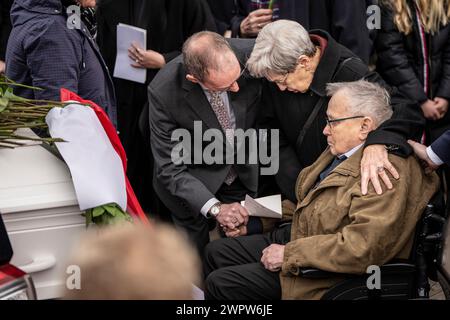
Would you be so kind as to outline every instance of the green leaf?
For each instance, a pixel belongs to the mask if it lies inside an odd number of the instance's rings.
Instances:
[[[113,204],[114,205],[108,205],[104,206],[105,210],[109,212],[112,216],[116,217],[117,216],[123,215],[123,213],[122,211],[117,205]]]
[[[93,209],[93,211],[92,216],[93,214],[93,218],[98,217],[104,214],[105,210],[103,207],[104,206],[100,206]]]
[[[3,95],[3,97],[13,101],[20,101],[24,102],[29,100],[28,99],[17,96],[13,94],[13,89],[10,87],[6,89]]]

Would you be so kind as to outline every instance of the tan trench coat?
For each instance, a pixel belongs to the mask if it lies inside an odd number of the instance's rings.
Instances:
[[[389,155],[389,159],[401,175],[399,180],[391,179],[394,187],[377,196],[372,186],[367,196],[362,196],[360,189],[360,162],[362,155],[362,148],[333,170],[316,188],[312,189],[319,175],[334,158],[328,148],[313,165],[302,170],[297,180],[296,189],[298,204],[293,216],[290,242],[285,246],[284,261],[280,275],[283,299],[320,299],[326,290],[341,280],[336,278],[330,279],[305,279],[298,276],[298,267],[311,267],[337,273],[365,273],[368,265],[381,265],[395,258],[408,258],[411,250],[415,227],[429,200],[438,189],[439,181],[437,174],[425,175],[415,157],[402,158],[394,155]]]

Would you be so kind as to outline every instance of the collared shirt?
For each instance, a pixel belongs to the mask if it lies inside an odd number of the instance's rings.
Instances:
[[[360,144],[343,154],[336,156],[339,158],[343,157],[341,156],[346,156],[348,160],[349,156],[350,157],[364,145],[364,143],[362,143]]]
[[[439,166],[443,164],[444,163],[436,153],[432,150],[431,146],[430,146],[426,148],[426,152],[431,161],[435,164]]]

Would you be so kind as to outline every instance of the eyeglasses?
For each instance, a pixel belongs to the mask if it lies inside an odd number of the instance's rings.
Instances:
[[[212,90],[210,91],[225,92],[230,91],[233,86],[243,75],[246,71],[247,70],[247,66],[245,66],[241,71],[238,77],[232,84],[225,88],[218,88],[214,90]]]
[[[325,119],[328,126],[333,127],[333,123],[334,125],[335,123],[351,119],[362,118],[366,117],[364,116],[354,116],[342,118],[333,119],[329,119],[326,115],[325,118]]]
[[[287,79],[290,73],[289,72],[285,74],[282,79],[274,80],[272,82],[278,85],[280,85],[285,86],[286,84]]]

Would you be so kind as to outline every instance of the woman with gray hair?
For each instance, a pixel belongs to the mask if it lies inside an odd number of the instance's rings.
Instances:
[[[280,129],[280,169],[275,178],[284,196],[293,201],[295,200],[294,190],[295,179],[303,168],[312,164],[327,146],[326,139],[320,134],[325,124],[325,112],[329,99],[326,94],[326,84],[332,82],[346,82],[355,81],[363,78],[369,81],[385,84],[378,74],[369,71],[368,67],[352,52],[338,43],[325,31],[317,30],[308,33],[299,23],[286,20],[279,20],[264,27],[257,37],[254,49],[247,63],[247,67],[253,76],[266,78],[263,92],[260,128]],[[406,141],[407,138],[417,138],[423,123],[415,107],[402,103],[394,107],[396,115],[371,134],[367,140],[361,165],[362,175],[362,192],[366,195],[370,179],[378,195],[383,192],[379,179],[381,179],[389,190],[393,187],[387,172],[395,178],[399,178],[397,171],[388,160],[386,148],[398,154],[407,155],[412,151]],[[394,104],[399,100],[392,91]]]

